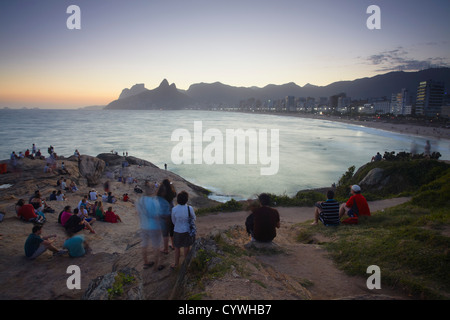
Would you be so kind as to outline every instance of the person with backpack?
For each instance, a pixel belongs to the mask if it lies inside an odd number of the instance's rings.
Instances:
[[[356,185],[351,185],[351,196],[346,203],[341,205],[339,214],[340,218],[346,215],[351,219],[348,221],[344,220],[343,223],[357,223],[359,216],[370,216],[371,214],[369,206],[365,197],[361,194],[361,190],[360,186]]]

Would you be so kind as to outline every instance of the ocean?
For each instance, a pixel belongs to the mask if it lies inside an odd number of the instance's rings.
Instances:
[[[112,151],[144,159],[162,168],[167,164],[167,169],[198,185],[205,187],[213,192],[212,198],[223,202],[231,198],[246,199],[262,192],[293,195],[299,190],[332,186],[353,164],[357,168],[370,161],[376,153],[410,151],[414,142],[419,153],[423,152],[426,140],[430,140],[432,150],[442,153],[441,159],[450,159],[450,141],[412,136],[359,126],[322,120],[272,115],[209,111],[184,110],[176,111],[131,111],[121,110],[109,111],[20,109],[22,110],[5,109],[0,112],[0,159],[8,159],[12,151],[19,153],[31,148],[33,143],[46,155],[48,146],[52,145],[58,155],[71,156],[77,148],[80,153],[94,156]],[[236,133],[248,133],[250,137],[241,149],[236,141],[233,152],[246,152],[244,164],[238,162],[239,155],[235,154],[234,161],[226,161],[233,149],[227,147],[227,134],[230,130]],[[179,163],[181,155],[192,163]],[[271,169],[269,174],[262,174],[264,168]],[[213,138],[207,140],[208,133],[212,133]],[[185,134],[183,138],[175,133]]]

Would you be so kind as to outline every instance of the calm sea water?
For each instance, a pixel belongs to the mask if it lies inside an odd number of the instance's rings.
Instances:
[[[217,200],[247,198],[262,192],[293,195],[299,190],[327,186],[337,181],[344,172],[352,165],[358,167],[370,161],[375,152],[396,151],[410,151],[413,141],[417,146],[418,152],[423,152],[426,140],[430,140],[433,151],[439,151],[442,155],[442,159],[450,159],[450,141],[416,137],[357,126],[327,121],[268,115],[199,111],[123,111],[49,110],[0,110],[0,159],[7,159],[12,151],[24,151],[34,143],[46,156],[49,145],[53,145],[58,155],[71,156],[76,148],[83,154],[95,155],[115,151],[148,160],[161,168],[167,163],[168,169],[194,183],[212,190]],[[170,140],[174,130],[184,128],[194,136],[194,121],[202,121],[203,132],[209,129],[217,129],[225,135],[226,129],[267,129],[270,133],[270,129],[279,129],[279,169],[276,175],[264,176],[260,174],[260,168],[269,166],[260,164],[254,165],[241,165],[173,164],[171,156],[172,150],[179,142]],[[203,142],[203,149],[210,143]]]

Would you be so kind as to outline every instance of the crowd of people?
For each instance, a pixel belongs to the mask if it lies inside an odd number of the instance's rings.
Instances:
[[[45,214],[56,212],[47,202],[56,201],[67,201],[66,197],[63,191],[69,191],[74,192],[79,190],[73,180],[68,187],[66,179],[62,178],[57,181],[58,190],[53,190],[47,199],[42,196],[40,191],[36,190],[34,194],[28,199],[28,203],[23,199],[18,200],[15,207],[16,214],[19,219],[25,222],[29,222],[34,224],[32,232],[27,239],[25,245],[25,255],[32,260],[36,258],[48,249],[58,255],[65,253],[72,257],[76,257],[84,255],[87,251],[88,245],[83,235],[77,234],[83,230],[88,230],[92,235],[96,233],[93,227],[94,222],[99,221],[113,223],[122,222],[122,218],[114,212],[112,204],[116,202],[115,198],[111,192],[105,193],[104,197],[98,195],[95,190],[91,190],[88,194],[83,196],[74,209],[69,205],[65,206],[58,216],[58,222],[64,229],[68,237],[62,249],[56,249],[53,243],[57,236],[41,237],[43,227],[47,220]],[[104,202],[109,204],[107,210],[104,209]]]
[[[162,255],[174,250],[174,260],[169,268],[175,269],[179,267],[181,254],[186,258],[195,239],[195,223],[196,217],[193,207],[188,205],[189,195],[184,190],[177,194],[173,184],[166,178],[159,186],[155,194],[152,187],[146,186],[144,194],[136,201],[136,209],[139,215],[141,231],[143,264],[144,269],[152,268],[156,271],[162,270],[165,266],[160,263]],[[68,236],[62,248],[56,248],[52,239],[56,236],[41,237],[42,227],[46,221],[45,212],[53,212],[37,190],[27,203],[21,198],[16,205],[16,212],[19,218],[25,221],[35,223],[33,229],[25,244],[25,253],[28,258],[33,259],[47,250],[52,251],[55,255],[68,254],[72,256],[82,256],[87,252],[88,246],[83,235],[77,234],[82,230],[87,230],[91,233],[96,233],[92,225],[97,221],[116,223],[121,222],[122,218],[113,211],[114,198],[109,191],[107,197],[102,199],[95,190],[90,190],[89,194],[85,195],[74,209],[69,205],[65,206],[58,216],[58,221],[64,228]],[[357,223],[358,217],[371,215],[369,206],[358,185],[352,185],[350,189],[351,195],[347,202],[340,204],[334,198],[333,190],[327,191],[327,201],[315,203],[313,225],[317,225],[320,220],[325,226],[337,226],[343,223]],[[251,237],[251,241],[262,243],[271,243],[276,237],[277,233],[276,229],[280,228],[280,215],[278,211],[270,206],[270,198],[268,194],[262,193],[249,207],[250,213],[245,222],[246,230]],[[60,194],[60,190],[51,194],[50,199],[55,200]],[[105,211],[104,203],[108,203]]]
[[[146,183],[141,195],[134,204],[139,216],[142,248],[143,268],[158,271],[166,267],[161,262],[161,255],[174,251],[174,259],[169,268],[175,269],[179,267],[182,254],[186,258],[195,240],[196,233],[194,208],[188,204],[189,196],[186,191],[176,192],[173,183],[167,179],[153,185]],[[105,184],[105,191],[102,195],[93,189],[82,197],[77,206],[66,205],[58,216],[58,223],[66,230],[67,238],[61,248],[55,246],[56,235],[41,236],[46,219],[46,213],[55,213],[38,189],[30,198],[27,204],[23,198],[16,203],[16,214],[22,221],[34,223],[31,234],[26,239],[24,248],[26,257],[34,259],[49,249],[55,255],[67,254],[72,257],[81,257],[88,251],[89,247],[83,234],[78,234],[83,230],[96,234],[93,225],[97,222],[122,223],[122,218],[114,212],[113,206],[118,200]],[[317,225],[320,221],[326,226],[337,226],[343,223],[357,223],[359,216],[371,216],[369,206],[358,185],[352,185],[350,189],[351,195],[347,202],[341,204],[334,199],[335,195],[333,190],[327,191],[327,200],[315,204],[312,225]],[[249,206],[250,213],[246,219],[245,226],[252,242],[271,243],[277,237],[277,231],[280,227],[280,213],[270,206],[271,200],[268,194],[262,193]],[[57,190],[53,190],[47,201],[67,201],[65,192],[77,192],[78,188],[75,181],[62,177],[57,182]],[[53,170],[57,157],[52,146],[50,146],[46,170]],[[41,152],[33,146],[33,152],[27,150],[23,156],[35,157]],[[128,193],[124,193],[121,201],[129,201]],[[372,161],[380,161],[379,152]],[[13,153],[10,160],[21,158]],[[66,168],[62,165],[60,171],[67,173]],[[77,149],[74,154],[80,156]]]

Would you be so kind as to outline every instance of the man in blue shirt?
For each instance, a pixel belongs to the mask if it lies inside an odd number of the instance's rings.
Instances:
[[[159,264],[160,260],[160,249],[163,238],[164,217],[170,217],[170,205],[164,198],[157,196],[152,197],[148,196],[141,196],[136,203],[136,207],[140,220],[140,230],[142,241],[142,251],[144,263],[144,270],[153,266],[154,271],[161,270],[165,267]],[[147,251],[149,247],[152,248],[154,259],[154,261],[149,261]],[[150,190],[145,190],[148,195]]]
[[[77,235],[67,239],[64,243],[63,248],[67,249],[70,257],[80,257],[84,255],[85,255],[87,245],[85,241],[84,235]]]

